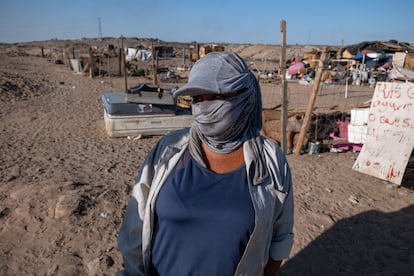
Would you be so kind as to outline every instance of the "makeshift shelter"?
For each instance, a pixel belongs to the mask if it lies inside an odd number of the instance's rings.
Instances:
[[[359,51],[354,56],[349,59],[359,61],[362,63],[363,63],[369,60],[371,60],[373,59],[369,57],[366,53],[361,53],[363,52]]]
[[[158,58],[159,57],[169,58],[174,57],[174,50],[172,46],[156,46],[154,49],[157,54]]]
[[[407,53],[403,52],[398,52],[394,54],[392,62],[392,69],[389,75],[389,79],[401,80],[406,81],[413,81],[414,79],[414,71],[411,69],[412,67],[408,69],[410,65],[411,66],[410,62],[413,63],[414,59],[414,58],[408,55]]]
[[[414,70],[414,54],[407,54],[405,58],[404,68],[408,69],[409,70]]]
[[[220,51],[224,51],[224,47],[219,45],[211,44],[212,45],[208,45],[201,47],[200,48],[199,53],[199,57],[201,58],[205,56],[207,54],[211,52]]]
[[[308,52],[310,53],[305,53],[303,54],[304,60],[311,68],[316,68],[314,67],[318,64],[320,56],[318,53]]]
[[[346,47],[345,46],[344,52],[346,51],[350,53],[352,55],[356,55],[358,51],[359,52],[363,52],[364,51],[368,52],[385,53],[389,53],[402,52],[406,51],[413,52],[414,49],[407,47],[407,45],[403,43],[399,44],[398,42],[391,40],[387,42],[379,41],[366,41],[356,44],[350,45]]]
[[[125,52],[126,54],[126,59],[127,61],[131,61],[135,60],[142,61],[150,60],[152,57],[152,53],[150,50],[142,49],[130,48],[126,48]]]

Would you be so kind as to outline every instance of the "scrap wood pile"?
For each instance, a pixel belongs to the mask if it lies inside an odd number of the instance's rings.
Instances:
[[[350,118],[350,112],[334,111],[335,112],[323,113],[318,113],[314,112],[311,117],[309,128],[305,136],[304,144],[303,146],[305,151],[307,150],[308,142],[317,142],[327,146],[326,150],[330,150],[329,148],[338,141],[348,143],[348,133],[347,129]],[[281,110],[263,110],[263,128],[261,133],[281,145],[282,138],[281,127]],[[288,152],[291,152],[296,144],[297,139],[302,127],[305,112],[292,110],[288,112],[288,118],[286,130]]]

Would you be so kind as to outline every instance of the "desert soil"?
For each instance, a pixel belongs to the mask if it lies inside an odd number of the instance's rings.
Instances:
[[[41,57],[39,47],[28,43],[23,46],[6,44],[0,46],[0,144],[0,275],[112,275],[123,267],[116,241],[122,219],[136,175],[148,151],[159,140],[160,136],[135,139],[109,137],[105,131],[101,93],[105,91],[123,91],[124,78],[91,78],[74,74],[65,66]],[[332,153],[327,152],[313,155],[287,155],[292,170],[295,195],[295,239],[291,256],[283,265],[280,275],[414,275],[414,193],[411,182],[398,186],[352,170],[352,166],[359,153],[355,152]],[[128,78],[129,84],[147,82],[148,79]]]

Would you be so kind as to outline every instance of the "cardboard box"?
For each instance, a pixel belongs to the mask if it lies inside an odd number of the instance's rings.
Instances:
[[[368,129],[367,125],[358,125],[348,124],[348,142],[358,144],[364,144],[367,138],[368,133]]]
[[[355,126],[363,126],[368,124],[369,110],[369,108],[359,108],[355,109],[351,109],[351,119],[350,124],[354,125]]]

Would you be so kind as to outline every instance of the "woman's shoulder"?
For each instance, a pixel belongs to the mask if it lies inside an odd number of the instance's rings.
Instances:
[[[172,152],[180,151],[182,149],[188,144],[189,138],[189,131],[188,127],[183,129],[175,130],[163,136],[157,143],[153,149],[153,153],[156,154],[160,155],[164,155],[167,151]]]
[[[155,145],[150,151],[146,157],[146,163],[153,164],[153,165],[161,163],[166,162],[170,159],[176,154],[184,150],[188,144],[188,129],[179,129],[181,130],[176,130],[169,133],[163,136]]]
[[[280,164],[280,162],[287,163],[286,156],[283,152],[278,143],[271,139],[267,137],[263,136],[261,136],[261,138],[263,146],[263,150],[265,154],[265,156],[269,156],[273,159],[277,160]]]
[[[185,128],[183,129],[175,130],[170,132],[162,137],[159,141],[158,143],[159,145],[168,146],[174,146],[180,147],[188,142],[189,128]]]
[[[262,136],[261,134],[260,138],[265,148],[272,150],[270,151],[278,152],[280,151],[281,153],[281,149],[278,143],[271,139],[265,136]]]

